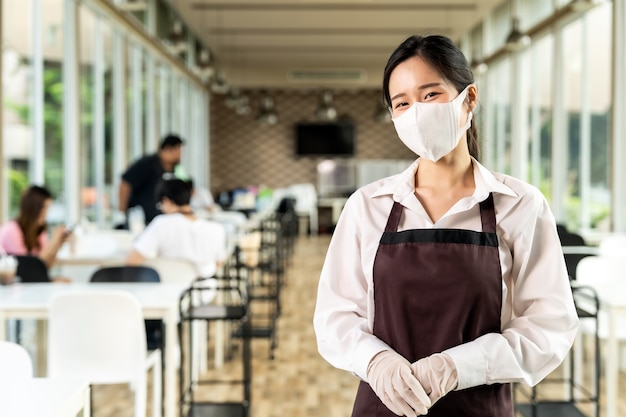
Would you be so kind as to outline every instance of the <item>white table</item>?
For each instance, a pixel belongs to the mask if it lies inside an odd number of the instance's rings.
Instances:
[[[165,386],[164,391],[165,417],[175,417],[177,392],[176,385],[178,359],[176,355],[177,347],[178,300],[181,294],[188,285],[183,284],[149,283],[76,283],[70,284],[34,283],[32,284],[17,284],[0,287],[0,340],[6,340],[6,319],[31,319],[46,320],[48,316],[48,311],[52,297],[58,293],[76,290],[94,290],[101,289],[110,290],[114,289],[128,291],[136,296],[142,306],[144,318],[164,320],[165,328],[165,363],[164,376]],[[40,344],[45,341],[39,340]]]
[[[87,381],[82,380],[59,378],[35,378],[23,380],[0,380],[0,409],[3,416],[10,417],[76,417],[81,410],[83,417],[90,417],[90,387]]]
[[[620,369],[619,356],[618,318],[626,318],[626,275],[623,281],[610,283],[604,282],[596,282],[592,279],[585,279],[581,280],[579,275],[578,284],[589,286],[596,290],[600,304],[600,309],[606,311],[608,318],[608,329],[606,341],[607,347],[607,353],[604,359],[605,379],[605,402],[606,406],[605,417],[618,417],[617,404],[620,391],[618,374]]]

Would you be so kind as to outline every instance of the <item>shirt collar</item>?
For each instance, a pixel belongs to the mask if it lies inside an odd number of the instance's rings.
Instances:
[[[419,157],[405,170],[388,181],[383,182],[380,187],[373,192],[371,197],[376,197],[384,195],[393,195],[393,200],[399,202],[409,195],[414,194],[415,184],[415,173],[419,165]],[[517,193],[499,179],[490,171],[472,157],[472,161],[474,169],[474,176],[476,188],[474,195],[479,201],[486,199],[490,192],[503,194],[516,197]]]

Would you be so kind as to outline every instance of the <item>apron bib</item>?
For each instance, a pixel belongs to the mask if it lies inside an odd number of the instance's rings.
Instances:
[[[394,203],[378,248],[373,268],[374,301],[375,313],[373,333],[411,363],[435,353],[473,340],[487,333],[500,333],[500,320],[502,301],[502,281],[492,194],[479,205],[483,232],[455,229],[415,229],[397,232],[403,208],[398,202]],[[514,417],[510,384],[492,384],[451,392],[436,402],[427,415],[438,417]],[[352,417],[396,417],[379,399],[367,382],[360,382],[353,410]]]

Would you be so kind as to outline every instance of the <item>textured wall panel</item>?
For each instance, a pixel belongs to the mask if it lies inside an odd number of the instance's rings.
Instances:
[[[318,163],[327,158],[315,157],[298,157],[294,155],[294,124],[303,121],[315,122],[314,113],[319,101],[319,92],[287,91],[271,91],[280,122],[273,126],[259,124],[255,119],[258,111],[261,95],[259,91],[242,91],[249,97],[252,110],[249,115],[238,115],[234,110],[225,106],[225,96],[213,96],[211,103],[211,144],[212,156],[211,189],[214,193],[238,187],[263,185],[272,188],[281,188],[296,183],[309,182],[316,184],[316,168]],[[414,159],[415,155],[401,143],[397,136],[392,123],[380,123],[373,119],[380,96],[380,91],[334,92],[334,104],[341,118],[350,118],[356,124],[356,150],[355,159]]]

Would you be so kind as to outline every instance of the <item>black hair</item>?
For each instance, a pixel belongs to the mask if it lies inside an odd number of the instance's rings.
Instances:
[[[22,194],[20,202],[20,210],[16,220],[23,234],[25,246],[30,254],[34,249],[41,249],[39,246],[39,235],[45,230],[46,226],[38,224],[38,220],[41,213],[44,208],[46,201],[52,199],[52,194],[47,188],[36,185],[31,185]]]
[[[160,181],[155,190],[155,196],[157,201],[161,201],[163,198],[167,198],[178,206],[188,205],[190,202],[191,196],[193,189],[193,184],[192,180],[185,181],[180,179],[172,178],[162,178]]]
[[[384,70],[383,83],[383,98],[387,106],[391,106],[389,87],[390,76],[394,69],[401,63],[413,57],[420,57],[446,80],[452,84],[459,93],[469,85],[474,83],[474,77],[467,59],[457,46],[447,37],[438,35],[422,36],[413,35],[401,43],[390,56]],[[467,133],[467,141],[470,154],[477,159],[479,155],[477,130],[473,119]]]
[[[162,150],[166,148],[176,147],[177,146],[181,146],[184,142],[180,137],[174,134],[167,134],[163,139],[161,143],[160,148]]]

